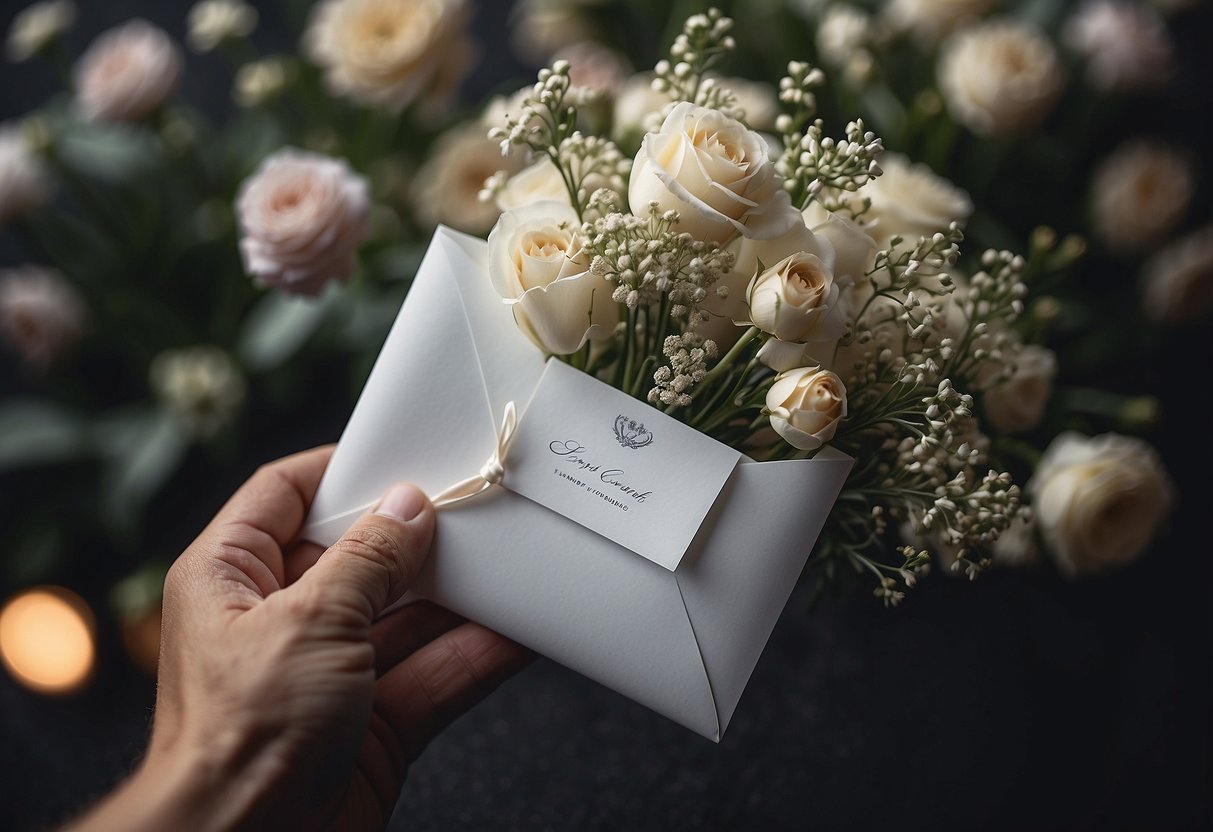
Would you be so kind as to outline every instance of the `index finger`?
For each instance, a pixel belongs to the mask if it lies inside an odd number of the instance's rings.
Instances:
[[[294,540],[303,524],[335,446],[326,445],[291,455],[261,466],[232,496],[215,517],[214,526],[238,525],[252,528],[269,536],[281,549]]]

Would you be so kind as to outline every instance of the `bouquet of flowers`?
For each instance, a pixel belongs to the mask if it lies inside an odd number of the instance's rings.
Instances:
[[[1027,276],[1051,264],[1044,253],[1032,262],[1006,251],[986,251],[971,270],[960,265],[961,229],[953,220],[908,236],[868,222],[867,186],[881,175],[882,142],[857,119],[836,139],[815,116],[815,97],[823,72],[794,61],[779,84],[778,142],[751,129],[738,96],[712,69],[734,45],[731,20],[714,9],[691,17],[652,77],[655,107],[641,119],[658,127],[644,134],[633,159],[607,136],[590,133],[593,92],[579,89],[567,60],[543,70],[490,133],[506,155],[523,151],[530,164],[515,174],[500,173],[486,184],[485,200],[508,195],[509,205],[489,235],[489,276],[520,327],[538,347],[759,460],[809,457],[827,442],[857,459],[812,561],[826,581],[853,570],[873,577],[876,595],[895,605],[928,567],[928,547],[945,553],[950,569],[972,576],[989,564],[1000,536],[1029,514],[1009,473],[990,469],[977,399],[1012,376],[1027,348],[1011,324],[1023,310]],[[894,542],[901,529],[915,545]]]

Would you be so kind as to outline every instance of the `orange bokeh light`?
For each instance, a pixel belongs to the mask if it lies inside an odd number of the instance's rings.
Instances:
[[[87,604],[78,595],[60,587],[45,586],[26,590],[12,597],[0,611],[0,659],[13,677],[24,686],[41,693],[66,694],[81,689],[91,676],[95,663],[94,618]]]

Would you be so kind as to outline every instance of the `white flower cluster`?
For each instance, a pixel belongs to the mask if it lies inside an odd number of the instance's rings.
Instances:
[[[693,330],[679,335],[670,335],[664,341],[662,351],[669,363],[657,368],[654,374],[655,385],[647,395],[649,403],[684,407],[689,406],[693,400],[689,392],[693,385],[703,380],[707,373],[707,360],[717,358],[717,348],[714,341],[705,339]]]
[[[660,210],[653,204],[647,217],[613,212],[584,226],[585,249],[592,257],[590,270],[615,284],[612,299],[632,310],[666,301],[670,317],[698,320],[698,306],[707,298],[709,291],[733,266],[733,255],[716,244],[693,239],[674,230],[678,220],[677,212]]]
[[[655,91],[668,93],[674,101],[685,101],[714,109],[725,110],[730,117],[739,117],[727,111],[735,105],[735,96],[725,87],[704,78],[707,70],[725,54],[735,48],[735,42],[729,34],[734,22],[715,8],[710,8],[707,12],[690,16],[670,49],[671,59],[657,62],[652,86]]]
[[[804,133],[785,136],[785,150],[779,161],[778,170],[785,178],[784,186],[793,196],[794,203],[803,206],[827,190],[854,192],[883,173],[877,160],[884,149],[882,140],[864,127],[862,119],[847,124],[845,139],[839,140],[824,135],[824,123],[819,119],[808,126]]]

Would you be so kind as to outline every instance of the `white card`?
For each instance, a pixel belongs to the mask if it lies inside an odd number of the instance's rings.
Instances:
[[[505,461],[504,487],[548,508],[670,570],[676,569],[741,457],[740,453],[609,385],[552,358],[521,420]]]

